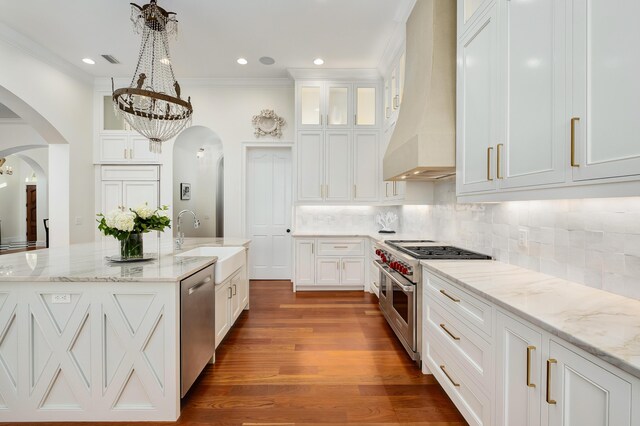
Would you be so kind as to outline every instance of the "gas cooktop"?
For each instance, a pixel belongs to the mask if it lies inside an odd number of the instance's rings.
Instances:
[[[483,254],[452,246],[446,246],[426,243],[434,243],[433,241],[423,240],[419,241],[384,241],[388,244],[417,259],[448,259],[471,260],[489,260],[493,258]]]

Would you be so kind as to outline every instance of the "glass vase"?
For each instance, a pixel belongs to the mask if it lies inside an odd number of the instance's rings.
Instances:
[[[143,257],[143,237],[142,233],[130,233],[128,238],[120,241],[120,253],[122,259],[134,259]]]

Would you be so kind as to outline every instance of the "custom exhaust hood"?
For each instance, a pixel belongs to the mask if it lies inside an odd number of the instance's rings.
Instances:
[[[406,33],[406,69],[403,101],[391,139],[383,160],[383,180],[433,180],[455,174],[456,102],[456,0],[418,0],[407,22]]]

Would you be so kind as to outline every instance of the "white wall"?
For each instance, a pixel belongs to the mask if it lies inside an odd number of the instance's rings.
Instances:
[[[70,149],[59,147],[49,152],[53,160],[54,154],[58,161],[52,162],[51,175],[52,199],[57,200],[52,206],[51,224],[52,235],[58,243],[63,244],[68,240],[72,242],[91,241],[94,235],[93,204],[94,183],[92,161],[92,88],[90,82],[78,76],[79,72],[64,70],[58,65],[52,65],[53,61],[38,59],[32,52],[36,50],[16,46],[28,44],[17,35],[11,35],[15,39],[8,43],[5,36],[11,32],[2,26],[2,34],[4,38],[0,40],[0,56],[2,63],[0,70],[0,86],[3,90],[3,98],[10,94],[18,98],[39,116],[38,120],[27,119],[27,113],[21,107],[3,99],[4,103],[34,127],[47,142],[68,143]],[[81,225],[75,225],[75,217],[80,217]],[[53,190],[57,191],[57,197],[53,197]]]
[[[36,145],[41,145],[46,146],[47,142],[42,137],[34,128],[20,120],[2,120],[0,123],[0,152],[12,148]]]
[[[626,296],[640,299],[640,198],[528,201],[491,204],[457,204],[455,194],[455,181],[437,183],[435,190],[435,202],[433,206],[408,206],[402,208],[402,232],[428,229],[436,239],[491,255],[498,260]],[[520,229],[528,232],[528,247],[518,247],[518,236]]]
[[[205,126],[214,131],[222,140],[225,162],[224,208],[225,214],[224,236],[229,237],[242,237],[241,196],[242,168],[242,143],[257,140],[253,133],[252,118],[263,109],[272,109],[286,120],[287,125],[283,130],[283,137],[277,141],[294,141],[294,88],[292,82],[277,82],[272,86],[269,81],[240,85],[206,85],[186,80],[181,82],[183,94],[191,97],[194,108],[193,125]],[[162,182],[173,182],[172,170],[173,166],[172,154],[173,150],[173,143],[166,143],[163,147],[163,155]],[[171,205],[173,194],[172,185],[162,184],[161,203]],[[266,141],[271,139],[261,138]]]

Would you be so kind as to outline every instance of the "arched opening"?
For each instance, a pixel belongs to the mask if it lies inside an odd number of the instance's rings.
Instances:
[[[47,231],[45,227],[45,219],[49,219],[48,156],[48,146],[42,146],[30,147],[26,146],[0,151],[0,158],[5,158],[6,162],[0,177],[0,242],[0,253],[28,248],[41,248],[46,246],[47,240]]]
[[[186,237],[222,237],[224,228],[224,162],[222,141],[215,132],[204,126],[193,126],[186,129],[177,137],[173,146],[173,212],[174,234],[177,234],[178,213],[183,210],[190,210],[194,212],[202,224],[196,229],[191,224],[191,218],[187,216],[183,218],[182,230]]]
[[[60,132],[42,115],[19,97],[4,87],[0,85],[0,103],[17,116],[15,121],[11,120],[0,124],[0,132],[2,126],[23,126],[25,138],[10,139],[0,147],[1,157],[12,156],[32,169],[35,176],[34,182],[43,188],[37,194],[41,207],[38,212],[38,241],[42,241],[44,230],[42,219],[48,218],[50,225],[50,243],[51,247],[68,245],[70,240],[69,206],[70,194],[69,145]],[[41,155],[31,155],[37,148],[46,150],[46,165],[42,163]],[[23,198],[9,199],[0,193],[0,202],[21,203]],[[49,206],[48,199],[57,200]],[[30,131],[36,136],[27,136]]]

